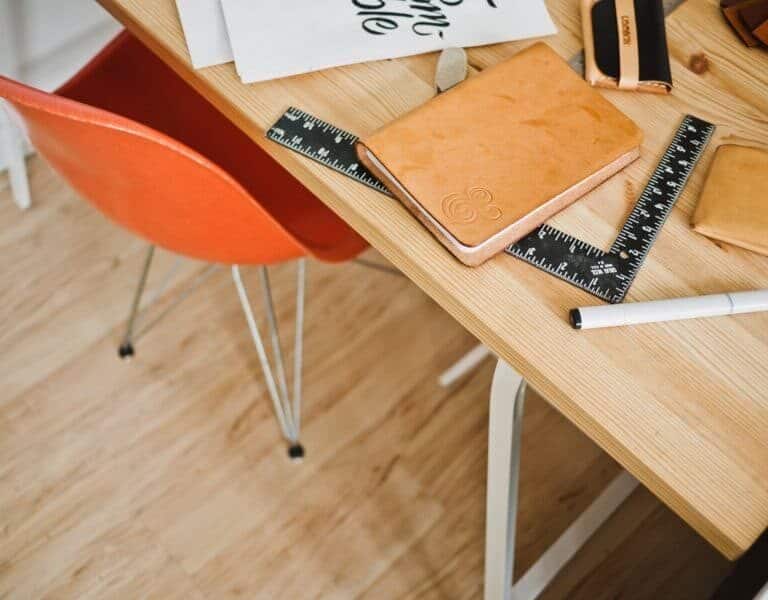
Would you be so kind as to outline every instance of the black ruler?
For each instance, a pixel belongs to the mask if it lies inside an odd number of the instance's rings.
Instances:
[[[387,195],[392,196],[386,187],[358,161],[355,148],[358,137],[294,107],[290,107],[266,133],[268,138],[303,155]]]
[[[688,114],[684,119],[612,245],[607,252],[546,224],[542,226],[515,244],[507,248],[506,252],[577,286],[610,303],[617,303],[623,300],[652,246],[666,219],[685,186],[689,177],[711,138],[716,126]]]
[[[611,247],[607,252],[546,224],[541,226],[515,244],[507,248],[506,252],[574,285],[610,303],[622,302],[672,208],[682,192],[690,175],[712,136],[715,126],[689,114],[683,120],[650,179]],[[384,185],[359,163],[355,150],[357,137],[292,106],[267,132],[268,138],[385,194],[392,196]]]

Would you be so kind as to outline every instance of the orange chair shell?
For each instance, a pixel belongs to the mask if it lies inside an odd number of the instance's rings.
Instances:
[[[367,247],[365,242],[265,152],[132,36],[122,33],[56,94],[44,93],[0,76],[0,96],[10,102],[25,120],[32,144],[81,195],[114,221],[151,242],[179,254],[211,262],[235,264],[270,264],[309,255],[330,262],[350,259]]]

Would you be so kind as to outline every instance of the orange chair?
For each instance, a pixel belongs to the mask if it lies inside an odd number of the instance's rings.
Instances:
[[[367,244],[267,154],[131,35],[124,31],[74,77],[52,95],[0,77],[0,97],[11,103],[23,118],[34,146],[78,192],[114,221],[151,243],[133,302],[120,357],[133,355],[134,324],[156,244],[178,254],[215,263],[229,264],[263,370],[271,400],[292,458],[304,455],[299,440],[301,392],[301,347],[306,256],[332,262],[353,259]],[[292,392],[288,390],[266,266],[298,258],[297,313]],[[275,366],[273,373],[237,265],[260,265]]]

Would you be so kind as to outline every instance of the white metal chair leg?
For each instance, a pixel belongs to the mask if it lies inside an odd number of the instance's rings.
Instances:
[[[289,398],[279,336],[269,280],[265,272],[261,275],[265,304],[272,342],[273,358],[278,368],[278,379],[276,379],[256,322],[246,290],[242,280],[238,266],[232,266],[232,274],[260,362],[274,410],[283,435],[290,445],[288,450],[291,460],[301,460],[305,452],[299,440],[301,400],[304,304],[305,300],[306,262],[302,259],[297,266],[297,285],[296,328],[294,346],[293,398]]]
[[[211,276],[215,272],[221,267],[216,263],[207,265],[207,267],[189,282],[161,312],[144,324],[142,315],[139,315],[136,320],[136,331],[133,336],[134,344],[138,339],[146,334],[176,308]],[[178,258],[165,275],[164,279],[153,293],[153,295],[144,311],[144,315],[159,298],[176,273],[183,259]]]
[[[297,288],[294,345],[293,384],[293,414],[296,425],[296,429],[300,434],[301,422],[302,386],[303,354],[303,337],[304,315],[306,284],[306,259],[300,259],[297,263],[297,279],[296,284]]]
[[[155,245],[149,245],[143,265],[138,285],[133,298],[124,336],[118,350],[118,354],[120,358],[127,358],[131,357],[135,354],[135,350],[133,346],[133,334],[139,308],[152,262],[154,257]]]
[[[262,289],[264,306],[266,313],[272,349],[272,354],[275,364],[276,369],[277,381],[283,402],[288,403],[290,398],[288,390],[286,374],[283,359],[283,353],[280,340],[280,336],[267,267],[263,266],[259,268],[259,273]],[[292,406],[290,410],[292,414]]]
[[[238,266],[232,266],[232,276],[260,362],[276,417],[283,435],[290,444],[289,455],[293,460],[301,460],[305,452],[299,441],[302,382],[303,340],[303,329],[306,283],[306,260],[298,260],[297,271],[296,326],[294,343],[292,397],[289,393],[280,339],[268,275],[265,268],[261,274],[265,307],[270,331],[274,361],[278,368],[278,379],[276,379],[252,310],[251,304]],[[219,265],[211,264],[205,269],[159,314],[139,329],[139,309],[156,248],[150,245],[147,252],[138,285],[134,295],[124,337],[119,349],[120,358],[133,357],[135,340],[154,326],[216,270]],[[155,299],[160,295],[178,269],[177,261],[169,270],[155,295]]]
[[[141,303],[144,293],[156,246],[150,245],[142,268],[142,272],[133,299],[125,333],[118,351],[120,358],[128,358],[135,355],[135,344],[138,339],[147,333],[199,287],[209,276],[220,267],[216,264],[210,264],[186,285],[166,307],[155,316],[148,314],[152,307],[159,299],[165,291],[179,270],[183,262],[183,258],[178,256],[153,291],[151,296],[145,307],[140,311]],[[147,317],[152,317],[149,321],[145,322]]]
[[[618,476],[516,583],[513,578],[519,481],[520,450],[524,399],[526,388],[525,381],[504,360],[499,360],[495,371],[490,394],[485,566],[485,600],[533,600],[547,587],[558,573],[607,519],[612,515],[639,484],[626,470]]]
[[[485,575],[484,600],[509,600],[511,596],[515,544],[522,419],[526,385],[522,377],[501,359],[497,364],[491,388],[489,418],[487,484],[486,514]]]

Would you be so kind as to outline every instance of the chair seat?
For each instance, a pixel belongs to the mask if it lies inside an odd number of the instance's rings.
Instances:
[[[121,115],[157,130],[191,147],[227,172],[293,236],[319,258],[330,261],[341,261],[354,257],[366,247],[366,242],[361,238],[317,198],[195,90],[128,32],[123,32],[73,78],[58,90],[57,95]]]

